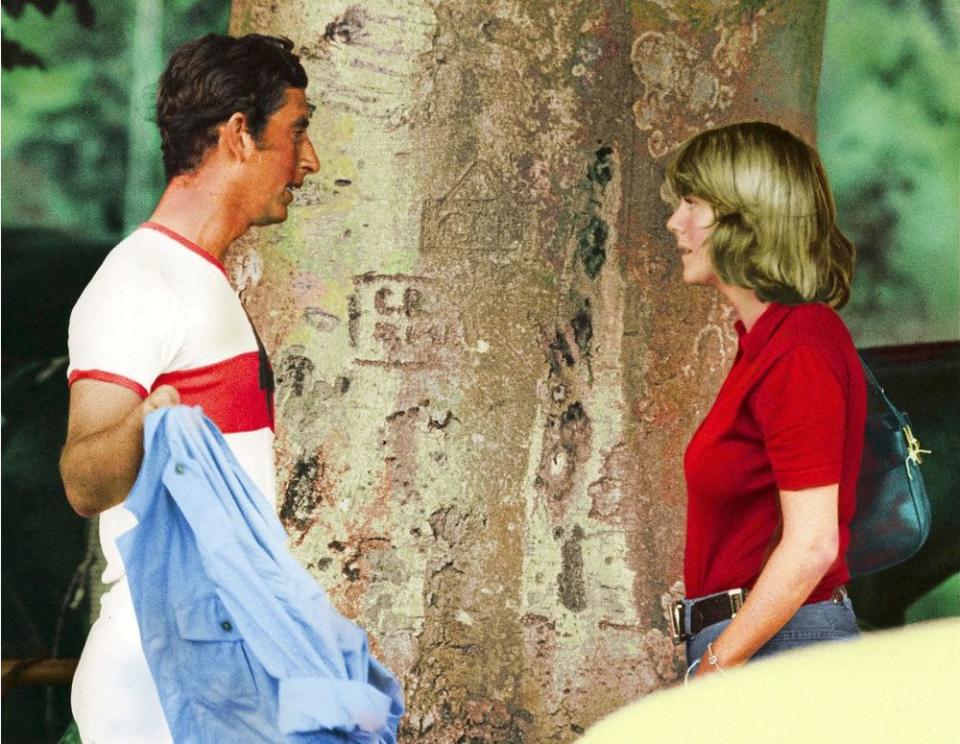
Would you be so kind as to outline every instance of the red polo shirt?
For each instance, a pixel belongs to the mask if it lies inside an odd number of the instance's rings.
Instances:
[[[797,490],[839,483],[839,558],[807,599],[808,603],[824,600],[849,577],[845,559],[862,451],[866,410],[866,390],[861,364],[850,336],[838,314],[821,303],[787,306],[771,303],[748,334],[739,320],[735,326],[740,337],[738,354],[714,404],[687,447],[684,463],[688,494],[685,564],[686,595],[697,597],[737,587],[753,587],[780,522],[779,490]]]

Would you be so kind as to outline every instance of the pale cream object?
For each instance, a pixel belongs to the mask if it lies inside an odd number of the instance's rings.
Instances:
[[[792,742],[898,744],[921,741],[925,744],[955,744],[960,742],[960,678],[955,671],[960,667],[960,618],[918,624],[893,631],[871,634],[854,642],[822,644],[752,664],[649,696],[602,719],[578,740],[578,744],[628,744],[632,742],[694,742],[698,744]]]

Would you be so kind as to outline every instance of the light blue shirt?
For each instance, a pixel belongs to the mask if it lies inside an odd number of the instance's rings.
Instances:
[[[287,552],[285,532],[276,514],[236,461],[216,426],[197,408],[178,406],[153,412],[145,420],[143,465],[125,505],[138,518],[138,525],[118,539],[145,653],[174,742],[221,744],[225,742],[349,742],[359,744],[394,744],[403,706],[402,691],[392,674],[368,654],[366,634],[334,609],[316,580]]]

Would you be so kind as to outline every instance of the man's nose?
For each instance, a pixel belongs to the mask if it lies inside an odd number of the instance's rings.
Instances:
[[[313,174],[318,172],[320,167],[319,161],[315,150],[309,138],[305,138],[301,149],[300,158],[300,167],[307,173]]]

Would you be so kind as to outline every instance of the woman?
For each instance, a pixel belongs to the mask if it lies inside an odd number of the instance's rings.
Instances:
[[[848,299],[855,249],[835,226],[835,209],[826,176],[815,150],[787,131],[768,123],[743,123],[703,132],[681,145],[668,166],[663,195],[677,206],[666,224],[680,246],[684,283],[714,287],[736,310],[739,351],[714,404],[690,442],[684,460],[688,497],[685,581],[688,598],[674,607],[675,635],[687,643],[688,660],[698,676],[718,672],[782,650],[858,634],[852,607],[842,584],[849,578],[845,560],[864,433],[866,398],[862,367],[849,334],[836,312]]]

